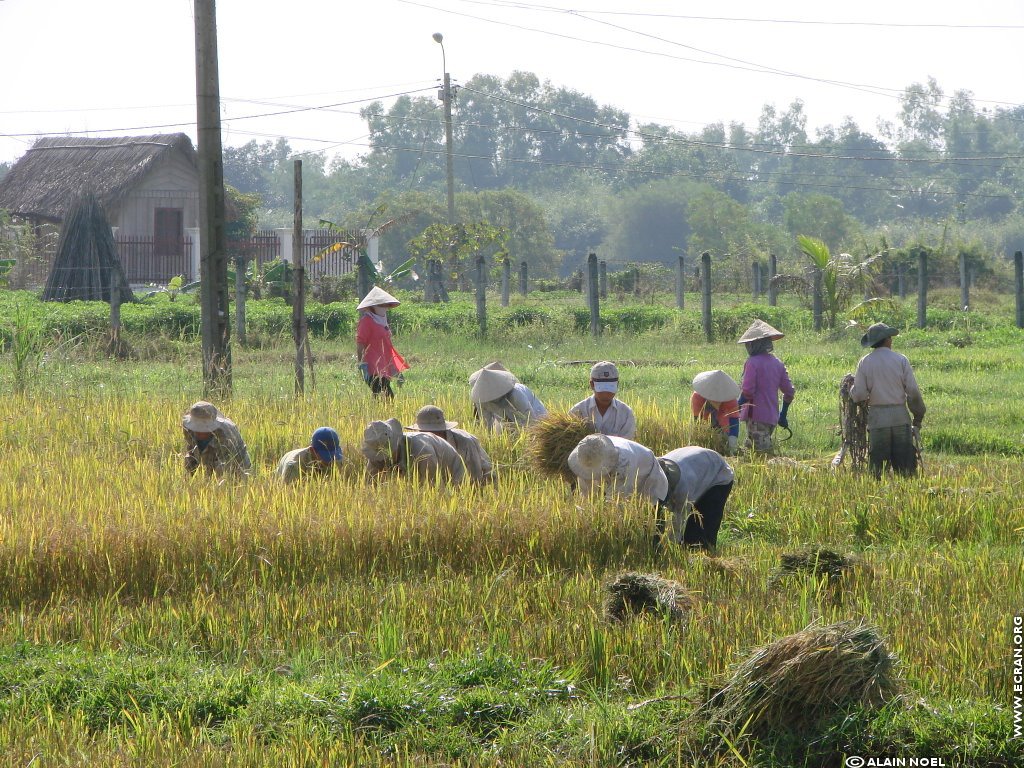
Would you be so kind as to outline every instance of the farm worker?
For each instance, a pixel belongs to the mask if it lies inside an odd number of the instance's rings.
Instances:
[[[457,422],[447,421],[442,409],[434,405],[429,405],[421,407],[416,415],[415,424],[407,427],[408,430],[431,434],[445,441],[451,446],[464,462],[469,479],[476,484],[484,485],[496,482],[492,461],[484,449],[479,439],[465,430],[457,429]]]
[[[741,391],[740,386],[727,374],[720,370],[701,372],[695,376],[692,384],[694,391],[691,397],[691,408],[694,419],[709,421],[719,431],[727,435],[727,445],[730,453],[735,453],[737,446],[739,430],[739,408],[738,401]]]
[[[783,338],[784,334],[761,320],[755,320],[737,342],[746,346],[748,357],[744,365],[739,404],[741,408],[740,419],[746,422],[747,436],[745,447],[766,453],[772,450],[772,435],[777,424],[788,430],[788,410],[796,392],[783,363],[772,354],[773,341]],[[778,401],[778,392],[783,394],[783,404],[780,411]]]
[[[288,451],[280,460],[276,472],[278,478],[287,484],[306,476],[326,476],[343,462],[343,454],[338,433],[331,427],[321,427],[314,431],[309,446]]]
[[[593,423],[598,433],[632,440],[636,433],[636,425],[634,413],[630,407],[616,398],[619,376],[617,368],[612,362],[604,361],[595,364],[591,369],[590,386],[593,391],[593,395],[573,406],[568,413]]]
[[[375,395],[390,400],[394,398],[391,380],[410,367],[393,345],[391,332],[387,319],[387,310],[401,304],[396,298],[376,285],[357,306],[360,316],[356,331],[356,351],[359,369],[364,380]]]
[[[876,478],[880,478],[884,464],[888,463],[896,474],[911,475],[917,472],[917,451],[915,446],[926,410],[922,395],[908,359],[903,355],[892,350],[892,338],[900,332],[881,322],[870,326],[860,341],[862,346],[873,349],[858,362],[850,398],[855,402],[868,402],[867,422],[869,437],[869,466]]]
[[[439,436],[428,433],[405,433],[400,422],[393,418],[386,421],[373,421],[365,429],[361,450],[367,461],[371,475],[392,471],[441,485],[460,484],[466,479],[466,470],[464,462],[451,445]]]
[[[733,472],[723,458],[713,450],[696,447],[679,448],[658,459],[650,449],[632,441],[598,434],[588,436],[581,441],[570,455],[568,463],[584,493],[589,493],[596,484],[603,482],[607,491],[629,495],[636,493],[646,496],[659,507],[653,544],[658,548],[664,527],[663,509],[673,511],[673,538],[685,545],[710,549],[715,547],[726,501],[732,488]]]
[[[475,411],[482,419],[489,430],[498,431],[510,426],[517,428],[523,427],[547,414],[547,410],[528,387],[519,382],[515,376],[502,367],[497,368],[501,363],[492,363],[470,375],[471,399]]]
[[[186,471],[192,476],[199,468],[220,476],[226,473],[248,475],[251,471],[251,462],[247,448],[236,424],[221,414],[215,406],[205,401],[197,401],[183,416],[182,423],[186,444],[184,463]]]

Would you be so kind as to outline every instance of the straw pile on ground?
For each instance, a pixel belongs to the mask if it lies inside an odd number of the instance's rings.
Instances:
[[[685,621],[689,614],[696,606],[696,601],[682,584],[656,575],[636,572],[623,572],[606,585],[604,607],[606,617],[612,622],[623,622],[645,612],[651,612],[667,616],[674,621]]]
[[[558,475],[572,482],[574,476],[568,466],[568,457],[577,444],[585,437],[596,432],[594,425],[590,422],[568,414],[552,413],[539,420],[529,428],[528,435],[527,455],[532,465],[538,470],[549,475]]]
[[[806,549],[798,552],[782,554],[780,565],[772,575],[772,583],[777,584],[790,575],[808,574],[817,578],[827,577],[830,582],[837,582],[851,573],[858,563],[856,559],[823,547]]]
[[[897,659],[890,653],[876,628],[856,621],[846,621],[826,626],[813,625],[756,650],[734,670],[724,687],[715,692],[702,709],[727,736],[747,733],[756,736],[785,731],[799,731],[825,722],[852,706],[878,708],[893,700],[900,693],[900,682],[896,671]]]

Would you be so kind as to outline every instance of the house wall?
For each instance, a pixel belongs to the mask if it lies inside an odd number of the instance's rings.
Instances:
[[[160,208],[181,208],[183,212],[183,225],[185,229],[198,226],[199,204],[198,171],[181,152],[172,152],[122,201],[119,208],[110,215],[112,226],[118,227],[118,235],[154,237],[155,209]]]

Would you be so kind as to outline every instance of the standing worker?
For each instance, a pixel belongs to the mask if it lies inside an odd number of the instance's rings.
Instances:
[[[920,390],[908,359],[903,355],[892,350],[892,338],[900,331],[883,323],[872,324],[861,340],[861,346],[873,349],[858,362],[850,398],[855,402],[868,402],[867,422],[869,437],[869,466],[876,478],[880,478],[884,464],[888,463],[896,475],[913,475],[917,472],[918,459],[916,446],[926,409]]]
[[[251,462],[247,447],[236,424],[225,416],[211,402],[199,401],[192,405],[182,418],[182,426],[186,443],[186,451],[184,455],[184,465],[187,473],[193,475],[201,469],[221,477],[225,474],[248,475],[251,471]]]
[[[431,434],[447,442],[463,460],[470,480],[478,485],[486,485],[496,482],[492,461],[484,449],[479,439],[465,430],[457,429],[457,422],[447,421],[441,408],[434,405],[428,405],[419,409],[416,415],[415,424],[406,428],[410,430]]]
[[[277,477],[286,484],[291,483],[304,477],[314,476],[323,477],[328,475],[337,467],[341,465],[343,458],[339,435],[332,427],[321,427],[314,431],[308,446],[290,451],[280,459],[276,472]]]
[[[359,370],[374,395],[390,400],[395,398],[390,381],[410,367],[393,346],[391,332],[387,319],[387,310],[401,304],[396,298],[376,285],[357,306],[360,316],[356,331],[356,350]]]
[[[632,440],[636,433],[635,417],[631,408],[616,397],[619,379],[619,373],[614,363],[607,361],[597,362],[592,368],[590,376],[590,387],[594,394],[573,406],[568,413],[593,423],[598,433]]]
[[[695,376],[692,384],[694,391],[691,397],[691,409],[694,419],[708,421],[721,433],[727,436],[728,450],[730,454],[736,452],[739,432],[739,410],[738,399],[741,393],[740,386],[727,374],[720,370],[701,372]]]
[[[788,410],[796,392],[784,364],[772,354],[774,341],[783,338],[784,334],[761,320],[755,320],[737,342],[746,346],[748,357],[744,365],[739,404],[741,408],[740,420],[747,422],[747,433],[745,447],[764,453],[772,452],[772,435],[777,425],[788,430]],[[781,391],[784,405],[779,410],[778,395]]]
[[[491,363],[470,375],[471,399],[475,412],[490,431],[501,431],[507,428],[519,429],[547,415],[547,410],[529,388],[524,385],[510,372],[498,363]]]

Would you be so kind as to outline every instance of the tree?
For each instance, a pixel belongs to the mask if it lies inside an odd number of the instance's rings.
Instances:
[[[666,264],[674,263],[679,250],[685,248],[691,233],[688,213],[690,201],[708,187],[688,180],[667,179],[650,182],[633,190],[626,191],[615,197],[610,218],[613,223],[608,243],[608,248],[614,259],[622,261],[657,261]]]
[[[848,241],[857,231],[856,224],[845,212],[842,203],[836,198],[821,194],[792,193],[783,199],[785,228],[794,237],[800,232],[823,240],[833,249]]]

